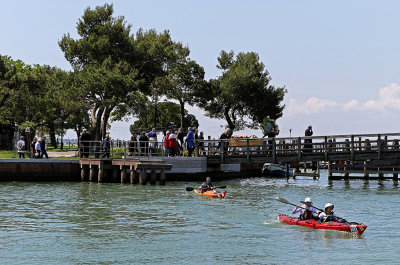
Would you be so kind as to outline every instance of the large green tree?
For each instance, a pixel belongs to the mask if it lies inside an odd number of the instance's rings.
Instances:
[[[176,61],[170,63],[169,66],[168,72],[165,76],[158,78],[156,83],[163,95],[164,94],[170,99],[178,101],[180,106],[180,126],[184,128],[185,108],[185,104],[195,105],[197,101],[197,96],[201,95],[206,83],[204,79],[204,69],[194,61],[189,58],[189,49],[186,47],[179,52]]]
[[[84,97],[90,105],[91,119],[91,133],[95,140],[99,140],[104,137],[109,120],[123,117],[127,114],[136,115],[137,106],[143,101],[143,94],[150,95],[153,88],[152,84],[155,78],[165,74],[168,62],[173,61],[182,45],[172,41],[169,32],[158,33],[153,30],[146,31],[138,30],[135,35],[131,34],[131,26],[127,24],[124,17],[113,17],[113,6],[106,4],[93,9],[87,8],[77,24],[77,29],[80,39],[74,39],[68,34],[64,35],[58,44],[64,53],[66,58],[71,64],[75,71],[80,71],[83,77],[79,85],[80,97]]]
[[[253,52],[237,54],[236,59],[233,51],[229,52],[222,51],[218,59],[218,63],[217,67],[222,70],[222,74],[219,78],[210,80],[207,87],[203,92],[200,105],[206,110],[207,115],[213,118],[225,119],[230,130],[239,130],[246,127],[253,128],[260,128],[264,118],[276,119],[282,116],[282,112],[285,106],[281,103],[286,92],[285,87],[275,87],[270,84],[271,78],[263,63],[260,60],[258,54]]]
[[[158,124],[165,128],[175,127],[179,125],[181,121],[180,109],[180,105],[172,102],[160,102],[157,106],[157,116]],[[149,102],[145,105],[143,114],[130,126],[130,130],[132,134],[137,133],[145,129],[149,130],[153,125],[155,112],[154,105]],[[195,116],[191,114],[190,115],[186,109],[184,111],[183,127],[192,127],[197,128],[199,125],[199,123]]]

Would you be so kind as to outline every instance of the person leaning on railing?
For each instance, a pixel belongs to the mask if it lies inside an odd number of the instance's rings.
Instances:
[[[81,157],[85,157],[85,158],[89,157],[90,145],[91,137],[89,133],[88,133],[86,129],[84,129],[82,134],[80,138],[81,146],[80,145],[81,153]]]
[[[143,131],[141,136],[139,137],[140,147],[141,155],[145,155],[147,153],[148,145],[149,138],[147,136],[145,131]]]
[[[134,156],[138,153],[137,144],[138,139],[137,141],[137,135],[135,134],[133,135],[132,135],[130,140],[128,148],[129,152],[129,156]]]

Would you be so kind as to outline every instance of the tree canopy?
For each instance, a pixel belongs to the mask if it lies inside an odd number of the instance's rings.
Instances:
[[[239,130],[246,127],[259,129],[265,117],[275,120],[282,116],[282,112],[285,106],[281,104],[286,92],[285,87],[277,87],[270,85],[271,78],[263,63],[261,62],[257,53],[253,52],[237,54],[236,59],[233,51],[230,52],[222,51],[218,59],[218,63],[217,67],[222,70],[222,74],[219,78],[210,80],[200,104],[206,111],[207,115],[213,118],[218,118],[225,119],[230,130]]]
[[[172,102],[161,102],[157,104],[158,114],[158,125],[164,128],[170,129],[179,127],[181,121],[180,112],[180,105]],[[150,129],[153,125],[154,118],[155,112],[154,105],[149,102],[149,103],[145,105],[145,110],[141,116],[130,126],[130,130],[132,134],[140,131],[144,129]],[[199,127],[199,122],[193,114],[189,114],[186,108],[184,111],[183,128],[192,127],[196,128]]]

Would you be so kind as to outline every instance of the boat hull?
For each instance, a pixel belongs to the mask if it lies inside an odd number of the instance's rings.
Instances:
[[[196,189],[194,189],[194,193],[200,196],[204,196],[214,198],[225,198],[226,192],[226,191],[221,192],[217,193],[215,193],[212,191],[200,192]]]
[[[297,218],[281,214],[280,216],[279,214],[280,222],[282,223],[307,227],[315,229],[320,229],[333,230],[347,232],[359,235],[363,234],[367,227],[367,225],[355,223],[350,223],[328,222],[321,223],[320,221],[314,220],[300,220]]]

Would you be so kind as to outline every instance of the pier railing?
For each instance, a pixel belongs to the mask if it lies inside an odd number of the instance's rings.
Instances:
[[[252,161],[269,162],[317,161],[362,160],[374,159],[375,160],[385,159],[389,156],[391,158],[400,158],[400,133],[392,133],[388,134],[375,134],[341,135],[281,138],[245,138],[209,140],[196,140],[192,156],[205,157],[223,162],[229,159],[239,162],[248,162]],[[170,152],[165,152],[163,142],[147,141],[149,142],[131,141],[122,141],[112,140],[109,145],[109,149],[105,148],[104,141],[82,141],[80,147],[80,157],[95,158],[121,158],[125,159],[151,157],[161,157],[168,156]],[[187,155],[187,149],[185,145],[182,148]]]

